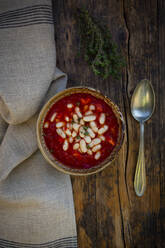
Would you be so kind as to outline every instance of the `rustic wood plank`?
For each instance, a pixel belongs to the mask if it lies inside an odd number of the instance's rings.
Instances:
[[[129,194],[131,201],[131,207],[129,211],[129,228],[131,232],[132,240],[134,240],[133,246],[138,247],[162,247],[160,242],[164,242],[160,229],[161,220],[159,219],[160,203],[160,159],[159,154],[160,150],[159,141],[158,122],[159,124],[158,115],[159,107],[157,104],[156,107],[155,112],[151,120],[150,119],[146,125],[145,134],[145,153],[147,177],[147,189],[143,198],[136,197],[133,190],[133,183],[129,190]],[[148,78],[151,80],[156,92],[156,96],[159,96],[160,92],[158,88],[159,83],[158,78],[158,68],[159,60],[157,50],[158,52],[158,36],[159,28],[157,20],[158,14],[158,10],[157,1],[145,1],[141,2],[133,1],[125,1],[125,17],[129,33],[128,56],[129,61],[128,68],[128,89],[127,93],[129,99],[134,88],[139,81],[144,78]],[[139,142],[139,126],[135,121],[131,119],[129,114],[127,111],[129,142],[129,150],[127,170],[127,179],[130,186],[133,181],[134,171],[135,167],[133,166],[137,158],[137,145]]]
[[[69,78],[68,86],[84,85],[99,89],[117,103],[120,107],[124,115],[126,122],[126,133],[125,142],[117,160],[108,168],[96,175],[87,177],[72,177],[78,232],[78,239],[80,248],[96,247],[101,248],[108,247],[148,247],[165,247],[164,231],[165,227],[165,175],[164,156],[165,132],[164,127],[165,119],[164,115],[165,99],[163,90],[165,86],[165,50],[164,46],[165,42],[165,4],[163,0],[138,1],[134,0],[84,0],[83,2],[79,0],[55,0],[54,7],[55,18],[57,58],[59,68],[66,72]],[[81,7],[82,5],[88,8],[92,15],[106,23],[112,33],[113,39],[117,42],[126,58],[127,65],[123,72],[122,80],[117,81],[110,78],[104,81],[94,75],[84,61],[77,56],[78,42],[77,28],[74,16],[77,7]],[[130,102],[132,93],[137,83],[143,78],[147,78],[151,80],[155,90],[157,99],[155,112],[151,120],[146,124],[145,135],[145,150],[147,177],[147,189],[143,197],[139,198],[135,195],[133,187],[133,181],[138,152],[139,140],[139,124],[131,117],[130,110]]]

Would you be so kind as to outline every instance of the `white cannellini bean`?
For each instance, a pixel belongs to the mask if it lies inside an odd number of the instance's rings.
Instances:
[[[101,152],[99,150],[95,155],[94,159],[95,158],[97,160],[100,158],[101,154]]]
[[[68,150],[69,146],[69,144],[67,140],[65,140],[63,144],[63,150],[66,151]]]
[[[63,138],[66,138],[66,135],[61,128],[57,128],[59,129],[56,129],[57,134]]]
[[[67,104],[67,108],[72,108],[73,106],[73,104],[69,103],[71,104]]]
[[[88,145],[91,147],[98,145],[100,142],[101,144],[101,139],[100,138],[97,138],[93,139],[91,143]]]
[[[92,148],[93,153],[94,152],[96,152],[100,150],[101,149],[101,145],[99,144],[95,146]]]
[[[79,148],[79,143],[75,143],[73,146],[73,149],[76,150]]]
[[[73,137],[69,137],[69,143],[72,143],[73,141]]]
[[[88,149],[87,152],[89,155],[92,155],[93,153],[91,149]]]
[[[57,123],[56,124],[56,128],[58,128],[63,127],[65,123],[63,122],[59,122]]]
[[[82,118],[82,113],[81,115],[80,108],[79,107],[75,107],[75,111],[79,118]]]
[[[77,132],[78,132],[80,125],[76,123],[73,124],[73,129]]]
[[[103,141],[105,141],[105,137],[102,135],[98,137]]]
[[[89,136],[85,136],[84,139],[85,140],[87,144],[91,143],[91,137]]]
[[[84,116],[83,119],[84,121],[89,122],[93,121],[97,118],[96,117],[95,115],[90,115],[88,116]]]
[[[80,134],[79,132],[80,137],[83,138],[86,136],[81,132]]]
[[[50,121],[53,122],[55,120],[57,113],[54,113],[51,117]]]
[[[95,110],[95,106],[94,105],[90,105],[89,108],[91,110]]]
[[[87,151],[86,143],[84,139],[81,139],[80,144],[80,148],[83,153],[86,153]]]
[[[79,132],[80,137],[84,138],[85,137],[84,132],[84,128],[82,127],[80,127]]]
[[[73,131],[72,134],[72,136],[73,138],[77,136],[77,132]]]
[[[49,123],[47,122],[45,122],[44,127],[44,128],[48,128],[49,127]]]
[[[98,131],[98,128],[95,121],[91,121],[93,122],[90,122],[90,126],[95,133],[99,132]]]
[[[89,129],[88,127],[87,131],[89,134],[91,138],[95,138],[95,134],[90,127]]]
[[[104,124],[105,122],[105,116],[106,118],[105,113],[101,113],[99,118],[99,122],[100,124]]]
[[[98,134],[100,135],[104,133],[108,130],[108,126],[106,125],[103,126],[103,127],[98,130]]]
[[[70,130],[68,129],[64,132],[69,136],[73,135],[72,134]]]
[[[83,119],[81,119],[80,122],[81,125],[84,125],[85,123]]]
[[[66,115],[65,119],[68,123],[69,121],[69,117],[67,116]]]
[[[77,114],[73,114],[73,118],[74,122],[78,122],[78,118]]]
[[[85,116],[92,115],[94,113],[91,111],[87,111],[86,113],[85,111]]]

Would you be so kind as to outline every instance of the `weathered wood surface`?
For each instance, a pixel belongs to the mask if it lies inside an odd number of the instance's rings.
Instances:
[[[66,72],[69,78],[68,86],[84,85],[99,89],[105,94],[118,104],[124,115],[126,123],[126,136],[124,145],[117,160],[108,168],[96,175],[85,177],[72,177],[78,234],[79,248],[86,248],[90,247],[97,248],[120,248],[124,247],[137,248],[145,248],[165,247],[165,148],[165,131],[164,127],[165,119],[165,21],[165,0],[146,0],[142,1],[130,0],[60,0],[54,0],[54,10],[55,18],[57,58],[59,68]],[[94,75],[86,64],[82,59],[77,57],[78,41],[78,37],[76,24],[74,16],[76,8],[83,6],[87,7],[92,15],[106,23],[110,30],[114,40],[118,43],[127,62],[127,65],[123,72],[121,80],[117,81],[110,78],[104,81]],[[147,78],[151,80],[155,90],[156,96],[156,107],[155,112],[151,120],[149,120],[145,127],[145,152],[147,179],[147,189],[144,196],[140,198],[136,197],[133,187],[133,181],[138,152],[139,136],[139,128],[138,123],[130,116],[130,101],[132,93],[137,83],[143,78]]]

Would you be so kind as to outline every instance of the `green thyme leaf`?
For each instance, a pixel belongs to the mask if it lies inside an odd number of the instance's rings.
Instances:
[[[87,149],[90,149],[90,147],[88,143],[87,145]]]
[[[88,129],[88,126],[83,126],[83,129],[86,130]]]
[[[88,130],[87,132],[86,130],[84,133],[85,136],[88,136],[89,134]]]
[[[76,138],[76,139],[80,139],[80,138],[79,134]]]
[[[113,41],[110,33],[107,27],[101,25],[92,17],[90,15],[88,11],[84,9],[78,9],[76,17],[77,17],[80,39],[80,48],[81,52],[84,56],[84,59],[89,65],[95,74],[98,75],[104,79],[108,78],[111,74],[114,78],[119,79],[121,75],[121,70],[123,66],[125,66],[124,60],[120,54],[119,55],[118,49],[116,45]]]

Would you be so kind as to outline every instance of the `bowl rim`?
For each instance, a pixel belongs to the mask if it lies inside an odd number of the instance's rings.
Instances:
[[[53,96],[45,103],[40,111],[37,121],[36,129],[37,139],[38,146],[42,154],[48,163],[50,164],[59,171],[60,171],[66,174],[77,176],[85,176],[95,174],[101,171],[110,165],[115,159],[118,155],[118,154],[121,149],[124,140],[125,132],[125,124],[123,116],[119,109],[119,107],[108,97],[98,90],[91,87],[83,86],[77,86],[73,87],[70,87],[63,90],[57,93]],[[99,98],[100,95],[100,99],[104,100],[112,109],[119,122],[120,119],[121,125],[121,134],[118,146],[116,145],[113,150],[111,154],[104,160],[99,164],[96,166],[92,167],[89,169],[73,169],[67,166],[63,165],[60,161],[56,160],[50,152],[45,143],[44,140],[42,133],[43,125],[42,125],[45,117],[52,106],[53,104],[66,96],[65,93],[69,93],[66,95],[69,95],[77,93],[87,93]],[[70,92],[73,90],[87,90],[90,92],[74,92]],[[111,159],[101,166],[98,166],[100,165],[110,157]],[[95,96],[94,92],[98,94],[98,96]],[[59,163],[60,165],[56,164]]]

